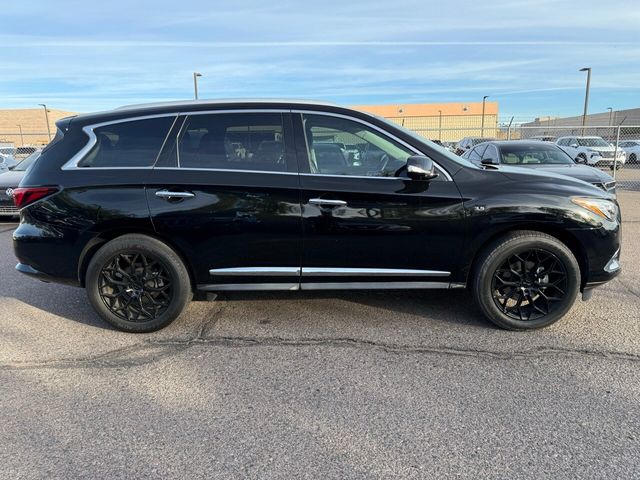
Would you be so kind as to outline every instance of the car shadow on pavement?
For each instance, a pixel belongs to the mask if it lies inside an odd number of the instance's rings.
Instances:
[[[374,320],[367,315],[376,311],[380,312],[385,311],[394,315],[376,315],[376,320],[391,321],[397,320],[398,316],[421,317],[425,322],[464,325],[485,328],[493,328],[492,324],[485,320],[476,308],[470,295],[466,290],[445,291],[429,290],[356,290],[350,291],[286,292],[225,292],[218,297],[219,301],[232,302],[266,302],[265,307],[271,302],[277,302],[279,309],[285,309],[288,302],[309,302],[309,315],[319,308],[323,308],[325,316],[334,313],[337,317],[345,312],[340,303],[352,306],[352,312],[360,317]]]

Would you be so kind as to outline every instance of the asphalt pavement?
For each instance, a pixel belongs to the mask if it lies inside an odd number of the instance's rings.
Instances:
[[[621,276],[597,290],[589,303],[578,300],[568,316],[550,328],[532,332],[505,332],[484,321],[465,291],[229,293],[212,302],[193,302],[183,316],[165,330],[144,336],[116,332],[94,315],[81,289],[39,282],[16,273],[10,235],[16,224],[0,223],[0,479],[235,478],[640,478],[640,192],[620,192],[624,221]]]

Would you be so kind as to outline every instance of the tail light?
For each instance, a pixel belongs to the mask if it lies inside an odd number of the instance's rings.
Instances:
[[[60,190],[56,187],[20,187],[13,189],[12,195],[15,206],[19,209],[23,208]]]

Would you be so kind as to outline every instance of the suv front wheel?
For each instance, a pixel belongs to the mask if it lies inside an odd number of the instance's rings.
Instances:
[[[163,328],[180,315],[192,297],[191,282],[186,268],[180,257],[166,244],[154,238],[137,234],[127,234],[110,241],[101,247],[90,261],[86,276],[86,291],[91,304],[104,320],[120,330],[137,333],[150,332]]]
[[[509,234],[493,242],[480,255],[472,282],[472,288],[474,299],[485,316],[498,326],[511,330],[525,330],[545,327],[555,322],[567,313],[573,304],[579,291],[580,283],[580,270],[577,260],[567,246],[552,236],[537,231],[518,231]]]

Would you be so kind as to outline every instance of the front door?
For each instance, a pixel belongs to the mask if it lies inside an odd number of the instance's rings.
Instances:
[[[291,120],[288,111],[196,113],[181,116],[171,133],[151,175],[146,190],[154,228],[164,238],[172,242],[186,255],[199,288],[205,290],[298,289],[301,257],[301,231],[298,176],[291,130]]]
[[[463,243],[463,213],[461,196],[454,182],[442,170],[439,177],[431,181],[414,181],[406,177],[406,159],[417,152],[373,126],[356,119],[332,114],[294,114],[300,171],[303,235],[303,248],[301,289],[359,288],[415,288],[448,287],[452,270]]]

